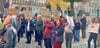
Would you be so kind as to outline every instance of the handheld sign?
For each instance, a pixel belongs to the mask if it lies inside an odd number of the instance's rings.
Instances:
[[[87,31],[91,33],[98,33],[99,29],[99,24],[97,23],[93,23],[95,24],[89,24],[88,26],[88,30]]]

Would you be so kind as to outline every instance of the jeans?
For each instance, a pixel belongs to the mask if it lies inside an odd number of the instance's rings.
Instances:
[[[73,36],[75,42],[75,30],[73,30]]]
[[[66,33],[65,37],[67,38],[65,38],[66,42],[66,48],[72,48],[72,42],[73,34],[71,33]]]
[[[20,28],[17,34],[18,38],[18,42],[20,42],[21,33],[21,29]]]
[[[35,29],[35,41],[37,41],[37,31]]]
[[[38,31],[37,33],[37,37],[38,45],[41,46],[42,46],[42,41],[43,35],[42,31]]]
[[[52,34],[51,41],[51,42],[53,48],[55,38],[54,35],[55,34]]]
[[[48,39],[44,39],[45,47],[48,48],[52,48],[51,42],[51,38],[46,38]]]
[[[100,46],[100,33],[98,33],[98,46]]]
[[[79,42],[80,40],[80,30],[75,30],[75,41]]]
[[[23,35],[25,32],[25,28],[23,27],[21,27],[21,37],[23,37]]]
[[[8,8],[4,8],[4,15],[7,15],[8,11]]]
[[[90,48],[91,43],[90,45],[92,38],[94,41],[94,48],[98,48],[96,46],[97,34],[95,33],[91,33],[88,40],[88,48]]]
[[[27,42],[31,43],[31,32],[29,31],[28,30],[26,34],[27,40]]]
[[[86,38],[86,29],[82,29],[82,38]]]

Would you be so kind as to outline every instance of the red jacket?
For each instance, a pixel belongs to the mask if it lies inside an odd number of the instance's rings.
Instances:
[[[48,24],[45,22],[44,21],[45,31],[44,32],[45,38],[50,38],[52,33],[52,29],[53,30],[55,26],[53,22],[52,22]]]

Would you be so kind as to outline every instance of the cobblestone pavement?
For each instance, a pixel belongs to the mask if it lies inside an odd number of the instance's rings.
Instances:
[[[34,37],[32,37],[32,43],[31,44],[27,44],[25,43],[26,39],[25,36],[23,39],[22,37],[20,43],[17,43],[16,48],[36,48],[37,44],[37,42],[34,42]],[[72,44],[72,48],[87,48],[88,46],[87,45],[87,41],[89,33],[88,35],[87,33],[87,38],[83,40],[82,40],[78,43],[73,42]],[[62,46],[62,48],[66,48],[65,45],[65,41]],[[94,48],[93,43],[90,44],[92,44],[91,48],[93,48],[93,46]],[[42,45],[43,47],[44,48],[44,45]],[[98,48],[100,48],[99,46]],[[93,41],[92,40],[92,42],[93,42]]]

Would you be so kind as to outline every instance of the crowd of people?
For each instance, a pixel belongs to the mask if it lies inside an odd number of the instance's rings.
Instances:
[[[72,42],[76,42],[74,43],[78,42],[76,43],[80,42],[80,32],[82,32],[82,37],[81,41],[82,40],[86,39],[86,28],[87,24],[86,26],[87,21],[85,15],[83,14],[81,19],[75,19],[73,15],[72,18],[74,22],[75,26],[73,26],[70,24],[69,23],[65,17],[61,16],[60,15],[59,19],[51,18],[44,20],[46,19],[43,19],[41,15],[37,15],[36,13],[33,17],[34,18],[26,18],[24,15],[24,13],[20,13],[20,14],[16,16],[11,14],[12,13],[9,13],[5,16],[0,16],[0,24],[4,25],[4,27],[1,31],[0,29],[0,35],[2,39],[6,41],[7,45],[6,48],[15,48],[17,41],[19,44],[21,37],[22,39],[24,33],[26,36],[27,41],[24,43],[31,44],[32,38],[32,36],[36,36],[34,37],[35,39],[34,41],[38,43],[38,48],[42,48],[42,43],[43,39],[44,41],[45,48],[62,48],[62,43],[64,42],[64,38],[66,43],[66,48],[72,48]],[[100,31],[97,32],[99,32],[98,34],[96,33],[90,33],[90,35],[88,41],[88,48],[90,48],[90,47],[91,43],[90,45],[92,38],[94,41],[94,48],[97,48],[97,43],[99,47],[100,46]],[[90,20],[92,21],[90,22],[95,23],[99,23],[99,18],[94,18]],[[95,42],[98,41],[98,43]],[[64,35],[65,33],[65,37]]]
[[[19,43],[21,38],[23,38],[25,33],[26,37],[25,35],[26,39],[26,42],[24,43],[29,44],[31,44],[32,40],[32,37],[36,38],[35,39],[34,41],[38,43],[38,48],[42,48],[42,41],[44,41],[45,48],[62,48],[62,44],[64,41],[65,38],[66,48],[72,48],[72,44],[73,42],[75,43],[79,43],[81,39],[82,40],[83,40],[87,38],[88,38],[88,48],[91,48],[91,43],[90,45],[92,38],[94,42],[94,48],[97,48],[97,46],[100,46],[100,29],[99,27],[98,33],[96,33],[90,32],[89,39],[86,35],[87,26],[88,26],[86,18],[84,14],[83,13],[81,18],[75,18],[73,15],[72,17],[70,12],[72,10],[70,9],[69,8],[68,16],[71,16],[72,19],[73,19],[74,25],[73,27],[68,21],[67,18],[63,16],[59,16],[59,19],[54,18],[52,17],[48,19],[45,20],[41,15],[36,14],[31,18],[29,18],[25,17],[24,13],[22,11],[21,13],[17,15],[13,15],[10,13],[8,13],[9,4],[6,0],[6,3],[4,5],[4,16],[0,11],[0,39],[4,41],[5,41],[5,48],[15,48],[17,42],[18,43]],[[92,18],[91,21],[92,22],[88,24],[92,24],[96,23],[100,24],[100,22],[99,18]],[[49,8],[50,12],[51,10],[51,6],[49,2],[48,5],[45,7]],[[80,37],[80,33],[82,33],[82,37]]]

